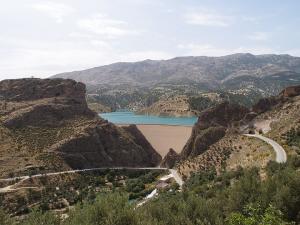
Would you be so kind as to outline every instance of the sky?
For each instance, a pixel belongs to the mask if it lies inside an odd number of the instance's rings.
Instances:
[[[24,77],[47,77],[58,73],[85,69],[121,61],[131,62],[149,59],[157,60],[168,59],[179,56],[219,56],[243,52],[248,52],[254,54],[289,54],[300,57],[300,0],[151,0],[8,0],[0,0],[0,80]]]

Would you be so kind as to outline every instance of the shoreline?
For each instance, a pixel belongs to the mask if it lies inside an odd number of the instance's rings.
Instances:
[[[181,125],[177,124],[179,125],[175,124],[177,125],[173,124],[137,124],[121,123],[115,123],[116,126],[127,126],[131,125],[142,126],[163,126],[178,127],[184,127],[191,128],[195,125]]]

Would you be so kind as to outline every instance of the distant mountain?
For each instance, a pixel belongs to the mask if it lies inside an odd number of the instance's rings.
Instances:
[[[201,111],[203,107],[205,108],[218,102],[225,100],[236,102],[248,107],[254,104],[260,98],[278,94],[283,89],[286,87],[300,84],[300,57],[295,57],[288,55],[253,55],[248,53],[244,54],[240,53],[221,57],[207,57],[203,56],[195,57],[180,57],[168,60],[162,60],[158,61],[148,60],[132,63],[117,63],[85,70],[59,74],[52,77],[70,78],[83,82],[87,85],[88,102],[99,103],[113,110],[126,108],[135,111],[142,111],[148,108],[155,108],[155,114],[164,114],[173,110],[164,104],[160,104],[160,101],[169,103],[174,97],[182,95],[189,99],[190,104],[187,112],[191,113],[192,110]],[[206,96],[217,96],[217,98],[209,99]],[[175,104],[173,108],[179,107],[179,105]],[[194,106],[197,99],[196,109]],[[148,110],[150,114],[153,110]]]
[[[117,63],[85,70],[58,74],[53,77],[70,78],[86,83],[88,85],[115,84],[113,85],[126,84],[141,86],[150,86],[160,84],[196,84],[194,83],[204,84],[211,88],[214,88],[224,84],[228,85],[232,80],[243,77],[252,77],[257,79],[267,77],[276,74],[284,74],[288,72],[300,73],[300,57],[295,57],[288,55],[253,55],[248,53],[244,54],[240,53],[231,55],[219,57],[207,57],[203,56],[195,57],[180,57],[168,60],[159,60],[161,61],[148,60],[132,63]]]

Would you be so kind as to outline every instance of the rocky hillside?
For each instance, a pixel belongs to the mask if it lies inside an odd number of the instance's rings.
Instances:
[[[183,116],[188,117],[197,115],[197,111],[193,110],[190,108],[189,99],[187,96],[181,95],[177,95],[179,96],[175,96],[167,98],[161,99],[150,106],[143,109],[138,112],[138,113],[142,114],[146,114],[160,116],[171,116],[178,117]]]
[[[228,103],[229,102],[225,102],[215,106],[217,107],[210,108],[202,112],[196,124],[194,125],[191,137],[190,138],[181,153],[182,159],[186,159],[189,157],[193,157],[197,156],[202,153],[211,145],[219,140],[225,136],[226,130],[228,128],[231,126],[238,126],[238,124],[234,124],[234,122],[238,122],[244,118],[249,111],[248,109],[242,106]]]
[[[167,154],[163,159],[160,165],[161,167],[172,168],[176,165],[174,164],[180,160],[180,156],[175,150],[171,148]]]
[[[278,96],[270,98],[269,101],[263,100],[269,104],[264,105],[260,102],[252,108],[255,110],[261,112],[253,121],[254,126],[256,130],[261,130],[267,136],[275,140],[283,146],[288,152],[290,154],[300,153],[300,89],[300,85],[289,87],[283,90]]]
[[[42,171],[54,171],[73,168],[81,168],[115,166],[155,166],[160,162],[161,158],[144,137],[136,128],[120,128],[100,118],[88,108],[85,98],[85,85],[72,80],[56,79],[21,79],[17,80],[5,80],[0,82],[0,166],[1,176]]]
[[[274,153],[270,147],[259,140],[240,135],[254,129],[258,132],[262,132],[267,136],[275,140],[282,145],[289,154],[300,154],[300,140],[299,136],[300,132],[300,86],[292,86],[283,90],[278,96],[262,99],[255,105],[251,111],[241,106],[227,103],[222,103],[203,112],[200,116],[198,121],[193,128],[192,134],[181,154],[179,159],[175,159],[178,163],[178,170],[185,176],[189,176],[191,172],[199,170],[205,170],[211,167],[219,169],[223,166],[231,168],[235,168],[240,165],[243,166],[250,166],[265,167],[268,161],[275,158]],[[173,160],[165,158],[163,161],[168,161]]]
[[[77,116],[84,116],[90,118],[95,117],[95,113],[88,108],[85,99],[85,85],[72,80],[54,79],[53,80],[49,79],[44,80],[38,79],[21,79],[19,80],[5,80],[0,82],[0,98],[2,105],[0,113],[2,124],[9,128],[18,128],[26,126],[57,126],[57,124],[63,123],[67,119],[71,119]]]

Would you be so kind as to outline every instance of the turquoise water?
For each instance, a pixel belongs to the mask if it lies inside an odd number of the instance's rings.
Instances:
[[[118,124],[153,124],[170,125],[189,126],[193,126],[196,121],[197,121],[197,117],[165,117],[145,115],[139,115],[135,114],[132,112],[125,112],[121,112],[101,113],[100,116],[105,119],[113,123]]]

